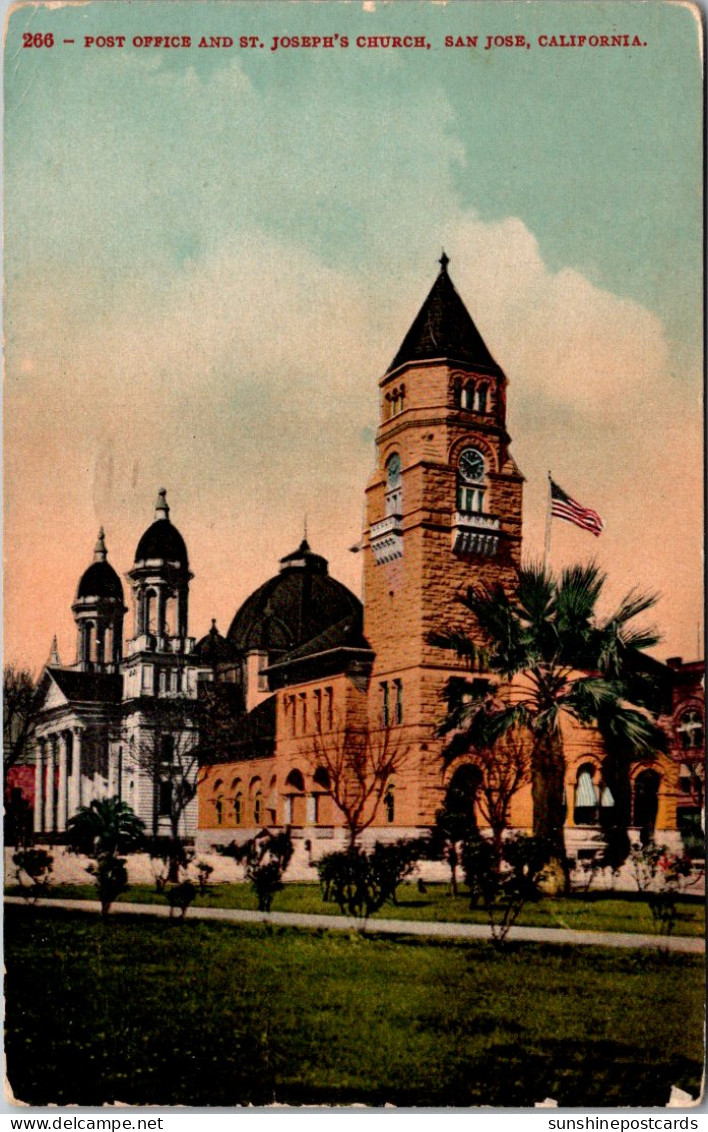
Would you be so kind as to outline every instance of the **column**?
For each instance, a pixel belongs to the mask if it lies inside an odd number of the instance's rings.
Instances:
[[[45,780],[45,741],[41,739],[36,743],[35,764],[35,791],[34,814],[34,833],[40,833],[44,832]]]
[[[56,757],[56,735],[52,734],[48,737],[47,750],[45,784],[44,829],[45,833],[53,833],[56,829],[56,800],[55,779]]]
[[[121,663],[123,650],[123,616],[116,616],[113,623],[112,634],[112,657],[113,663],[117,666]]]
[[[57,832],[62,832],[66,829],[67,811],[67,739],[64,732],[57,736],[57,751],[59,767],[56,823]]]
[[[76,728],[73,733],[74,739],[73,765],[72,788],[72,798],[75,798],[75,808],[71,812],[76,812],[81,806],[85,804],[84,795],[82,773],[82,729]]]
[[[168,595],[162,584],[157,592],[157,608],[156,625],[155,627],[157,636],[167,636],[167,626],[165,626],[165,611],[167,611],[168,601]]]
[[[97,622],[96,629],[96,654],[95,658],[98,669],[102,669],[105,662],[105,628],[101,623]]]
[[[177,600],[178,609],[177,614],[178,623],[177,630],[178,636],[183,639],[187,637],[188,633],[188,597],[189,593],[187,585],[182,585],[178,591]]]

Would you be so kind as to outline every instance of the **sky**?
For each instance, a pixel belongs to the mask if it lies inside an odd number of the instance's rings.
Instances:
[[[374,467],[379,380],[393,357],[434,280],[442,247],[450,257],[450,275],[509,383],[508,420],[514,456],[524,476],[524,551],[529,560],[542,556],[548,471],[569,494],[600,512],[607,527],[599,539],[557,520],[553,523],[551,566],[595,559],[608,574],[606,612],[632,587],[661,594],[654,618],[664,637],[655,655],[696,658],[703,630],[702,219],[701,33],[695,10],[681,3],[355,2],[105,3],[17,6],[8,17],[4,47],[5,134],[4,656],[39,673],[56,632],[63,664],[75,662],[76,637],[70,606],[103,524],[111,563],[124,576],[163,485],[193,569],[189,631],[199,639],[215,617],[223,633],[243,601],[300,542],[306,517],[309,541],[338,578],[360,593],[361,557],[348,550],[361,539],[365,485]],[[637,35],[643,47],[540,47],[539,36]],[[425,36],[423,49],[357,48],[360,36]],[[274,37],[338,36],[333,48],[272,47]],[[190,49],[133,45],[157,35],[191,36]],[[483,49],[488,35],[524,36],[529,46]],[[444,37],[477,34],[477,48],[445,48]],[[197,48],[201,36],[232,36],[235,47]],[[124,48],[83,46],[100,35],[126,37]],[[22,47],[26,35],[54,35],[54,47]],[[263,47],[240,49],[239,36],[256,36]]]

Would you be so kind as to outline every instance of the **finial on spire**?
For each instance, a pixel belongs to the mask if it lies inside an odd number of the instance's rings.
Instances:
[[[54,634],[50,651],[49,662],[48,660],[49,665],[57,666],[61,666],[61,661],[59,656],[57,636]]]
[[[106,561],[107,555],[107,549],[105,543],[105,532],[103,527],[100,528],[96,545],[94,549],[94,561],[98,562],[102,561]]]
[[[307,541],[308,534],[307,521],[307,513],[304,514],[303,535],[303,541]]]
[[[442,254],[439,260],[441,267],[441,274],[447,274],[447,267],[450,261],[443,248]]]
[[[170,509],[166,500],[166,489],[160,488],[158,494],[158,498],[156,503],[155,516],[156,520],[169,518],[169,513]]]

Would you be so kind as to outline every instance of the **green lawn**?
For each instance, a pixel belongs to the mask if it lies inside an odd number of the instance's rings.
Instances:
[[[703,964],[702,957],[525,944],[498,951],[486,943],[433,942],[190,921],[147,921],[127,916],[104,923],[97,917],[62,910],[8,907],[5,920],[7,1071],[14,1094],[24,1102],[93,1105],[114,1101],[136,1104],[230,1105],[244,1103],[528,1106],[550,1095],[564,1105],[665,1105],[673,1083],[697,1096],[702,1068]]]
[[[598,892],[563,898],[546,898],[525,907],[518,922],[522,925],[607,931],[648,932],[653,931],[653,921],[647,903],[633,894],[612,895]],[[484,910],[469,908],[469,898],[463,893],[456,898],[450,897],[449,886],[441,884],[429,885],[425,894],[419,893],[416,886],[404,884],[398,888],[398,905],[387,904],[374,918],[487,923]],[[312,884],[288,884],[275,898],[273,911],[340,914],[337,904],[323,902],[319,886]],[[255,909],[258,903],[250,886],[245,884],[223,884],[210,886],[205,896],[197,900],[197,904],[228,908]],[[694,896],[681,903],[673,934],[703,936],[705,929],[704,903]],[[120,901],[165,904],[166,900],[150,885],[135,885],[122,897]],[[49,895],[78,899],[96,899],[95,885],[54,885]],[[12,895],[21,891],[15,886],[6,890]]]

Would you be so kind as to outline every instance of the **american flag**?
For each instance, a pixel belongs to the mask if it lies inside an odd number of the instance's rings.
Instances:
[[[568,495],[551,479],[550,483],[551,489],[551,512],[552,516],[562,519],[592,533],[597,537],[604,530],[604,523],[600,516],[593,510],[583,506]]]

